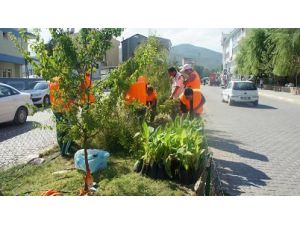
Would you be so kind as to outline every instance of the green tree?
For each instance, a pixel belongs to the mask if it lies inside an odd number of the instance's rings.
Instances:
[[[103,29],[91,28],[84,28],[80,30],[78,34],[74,35],[63,29],[59,28],[50,28],[52,39],[50,44],[45,44],[40,35],[40,30],[36,29],[34,31],[35,37],[30,44],[31,49],[35,52],[38,63],[34,62],[25,48],[19,45],[15,37],[11,36],[17,46],[27,61],[31,63],[36,73],[40,75],[46,80],[50,80],[56,76],[60,76],[60,90],[64,93],[63,100],[66,103],[72,100],[70,108],[66,113],[67,119],[56,125],[58,130],[68,131],[64,139],[71,140],[78,140],[84,149],[86,169],[88,175],[90,170],[88,163],[87,154],[87,149],[90,141],[97,133],[99,129],[97,126],[97,118],[92,115],[96,108],[96,105],[91,105],[89,100],[83,102],[81,96],[85,95],[89,96],[91,91],[91,87],[84,89],[80,89],[85,79],[86,73],[93,73],[95,63],[103,59],[105,53],[111,46],[111,39],[120,35],[123,30],[118,28],[114,29],[107,28]],[[24,29],[19,31],[22,38],[28,43],[29,39]],[[88,185],[85,181],[85,191],[88,192]]]
[[[300,29],[294,29],[273,29],[268,41],[272,47],[272,58],[273,70],[274,74],[280,75],[284,75],[293,76],[296,81],[296,87],[298,82],[298,76],[300,72]]]
[[[236,59],[236,73],[243,75],[251,75],[260,76],[269,73],[271,70],[267,69],[270,64],[270,60],[266,54],[268,50],[266,44],[265,44],[268,37],[267,29],[252,29],[248,31],[248,32],[245,38],[243,38],[238,46],[238,51]]]

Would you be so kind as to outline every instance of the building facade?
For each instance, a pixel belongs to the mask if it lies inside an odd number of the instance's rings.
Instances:
[[[22,77],[22,66],[25,65],[25,61],[21,54],[15,46],[13,42],[9,39],[9,33],[11,33],[16,36],[18,40],[23,47],[23,48],[27,49],[27,44],[23,41],[22,40],[19,34],[18,29],[14,28],[0,28],[0,77]]]
[[[105,65],[104,66],[114,67],[118,66],[120,62],[119,59],[119,51],[120,41],[116,40],[117,39],[112,39],[111,44],[112,42],[112,47],[106,52],[104,61]]]
[[[231,33],[227,34],[222,33],[222,37],[221,42],[223,52],[223,70],[225,74],[229,74],[235,76],[235,60],[237,52],[239,42],[240,42],[242,38],[246,36],[246,29],[244,28],[235,28]]]
[[[122,41],[122,60],[123,62],[127,60],[131,57],[134,56],[134,52],[137,47],[141,44],[147,41],[148,38],[145,36],[140,34],[136,34]],[[158,43],[159,41],[159,46],[167,50],[168,51],[170,51],[172,44],[170,40],[165,38],[157,37]]]
[[[102,62],[97,62],[96,67],[96,71],[93,75],[93,79],[103,79],[100,77],[106,77],[109,72],[120,64],[120,41],[117,40],[113,38],[111,41],[112,45],[111,47],[105,54],[105,55]]]
[[[134,52],[137,47],[141,44],[147,41],[147,37],[144,36],[140,34],[136,34],[126,39],[121,42],[122,44],[122,60],[123,62],[127,60],[134,55]]]
[[[193,67],[195,64],[195,62],[193,58],[189,58],[185,57],[183,58],[182,59],[182,65],[189,64]]]

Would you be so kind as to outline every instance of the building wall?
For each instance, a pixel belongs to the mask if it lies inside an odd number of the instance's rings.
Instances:
[[[236,28],[238,29],[234,29],[230,34],[222,34],[222,38],[223,56],[223,69],[226,69],[226,71],[234,75],[235,75],[235,60],[238,48],[239,43],[242,39],[242,38],[246,36],[246,29],[240,28]]]
[[[0,59],[0,77],[20,77],[21,75],[21,71],[22,61],[24,61],[23,57],[15,46],[15,45],[9,38],[9,32],[11,32],[16,35],[16,36],[18,40],[25,49],[27,49],[27,46],[18,35],[18,31],[17,29],[9,28],[0,28],[0,55],[4,58],[6,58],[4,62],[3,59]],[[16,60],[18,63],[13,62]]]
[[[119,48],[120,42],[118,40],[114,39],[112,39],[112,48],[107,51],[106,54],[105,60],[106,66],[110,66],[110,67],[114,66],[118,66],[119,64]]]
[[[15,64],[3,62],[0,62],[0,77],[14,77],[15,72],[16,74],[16,69]]]
[[[3,54],[9,55],[11,56],[22,57],[22,56],[11,40],[9,40],[8,36],[8,32],[2,32],[5,31],[0,28],[0,53]],[[22,41],[20,37],[18,37],[19,42],[21,42],[23,47],[26,48],[27,48],[27,45],[23,42]]]
[[[182,58],[182,65],[187,64],[191,64],[189,65],[194,66],[195,62],[194,62],[193,58]]]
[[[127,60],[134,55],[134,52],[137,47],[142,43],[146,41],[147,41],[147,37],[146,37],[142,35],[137,34],[123,41],[122,42],[122,61],[126,61]]]

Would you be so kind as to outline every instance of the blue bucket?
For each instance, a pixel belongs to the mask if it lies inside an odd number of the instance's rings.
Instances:
[[[107,166],[107,160],[110,155],[107,151],[95,149],[88,149],[88,160],[91,173],[93,173],[101,169],[105,169]],[[84,156],[84,149],[81,149],[76,152],[74,156],[75,167],[80,170],[86,171],[85,161]]]

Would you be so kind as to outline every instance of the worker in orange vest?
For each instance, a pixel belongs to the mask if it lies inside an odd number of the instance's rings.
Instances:
[[[86,73],[85,76],[85,78],[80,87],[79,93],[81,97],[80,96],[82,103],[94,103],[95,101],[95,97],[92,92],[93,84],[92,85],[91,75],[88,73]]]
[[[68,123],[67,113],[71,111],[75,99],[66,99],[65,93],[60,88],[60,83],[63,82],[62,77],[55,77],[50,80],[49,86],[49,91],[51,106],[53,112],[56,119],[57,125],[64,123],[66,126]],[[78,95],[80,99],[80,102],[84,104],[87,100],[91,103],[95,102],[95,98],[90,90],[92,86],[91,78],[89,74],[86,74],[84,80],[78,89]],[[66,156],[71,148],[74,142],[63,140],[67,133],[67,129],[62,129],[62,127],[58,127],[57,132],[57,140],[62,156]]]
[[[190,113],[190,118],[198,117],[202,114],[203,110],[203,105],[204,105],[206,101],[200,90],[201,89],[196,89],[186,88],[183,94],[179,97],[180,101],[180,105],[181,111],[183,114]]]
[[[145,105],[147,104],[147,80],[145,76],[139,76],[138,81],[130,85],[129,89],[126,94],[125,96],[125,100],[127,103],[131,103],[134,101],[138,101],[140,104]]]
[[[196,72],[198,71],[193,70],[193,69],[190,64],[187,64],[183,65],[180,71],[180,73],[184,74],[188,76],[187,80],[184,83],[186,88],[189,88],[187,87],[194,89],[200,89],[201,83],[201,76]]]
[[[57,128],[56,130],[57,136],[57,140],[62,156],[66,156],[71,147],[71,146],[73,142],[64,140],[64,136],[65,137],[67,133],[66,129],[64,129],[58,125],[62,125],[67,122],[66,113],[69,112],[70,108],[72,108],[73,100],[69,99],[66,99],[65,93],[60,89],[59,85],[62,81],[62,77],[55,77],[53,78],[52,78],[49,84],[49,91],[51,106],[54,115],[56,119]]]

